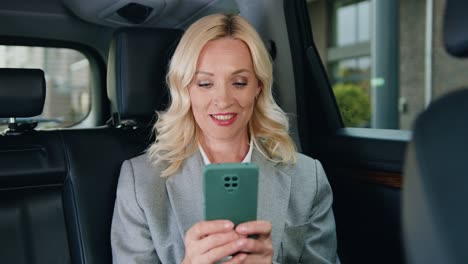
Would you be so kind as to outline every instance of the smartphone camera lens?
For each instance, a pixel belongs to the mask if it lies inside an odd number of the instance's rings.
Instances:
[[[232,179],[233,181],[237,181],[238,179],[238,177],[233,177]]]
[[[230,177],[225,177],[224,180],[226,181],[230,181]]]

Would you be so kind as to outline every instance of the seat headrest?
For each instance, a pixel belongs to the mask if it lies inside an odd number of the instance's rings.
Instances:
[[[31,117],[39,115],[42,113],[45,99],[45,81],[44,72],[39,69],[26,69],[4,68],[0,68],[0,118],[23,117]]]
[[[406,159],[403,192],[403,223],[408,263],[465,263],[468,258],[468,252],[466,248],[468,233],[468,212],[465,207],[468,197],[468,120],[466,114],[468,110],[468,90],[462,90],[447,95],[432,103],[415,121],[413,136]]]
[[[168,100],[168,92],[166,86],[165,78],[169,61],[183,32],[178,30],[164,29],[123,28],[118,30],[114,35],[110,47],[108,60],[107,85],[108,96],[111,102],[112,111],[120,113],[120,118],[125,119],[147,119],[153,117],[156,110],[163,110],[167,106]]]
[[[468,17],[466,13],[468,9],[468,1],[452,0],[447,0],[446,2],[443,27],[444,43],[446,50],[452,55],[458,57],[468,57],[468,33],[466,30],[468,27]]]

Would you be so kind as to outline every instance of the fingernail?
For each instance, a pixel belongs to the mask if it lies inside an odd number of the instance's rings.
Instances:
[[[238,226],[236,229],[239,231],[247,231],[247,228],[244,226]]]
[[[226,222],[224,225],[225,228],[228,229],[232,229],[233,227],[233,223],[231,222]]]

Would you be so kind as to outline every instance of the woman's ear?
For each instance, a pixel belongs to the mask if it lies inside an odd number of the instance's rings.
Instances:
[[[256,99],[261,92],[263,88],[263,85],[261,81],[258,81],[258,85],[255,97]]]

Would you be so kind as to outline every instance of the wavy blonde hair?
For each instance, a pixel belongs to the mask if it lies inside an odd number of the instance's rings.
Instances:
[[[248,130],[255,147],[259,150],[264,157],[276,163],[296,163],[296,148],[289,134],[288,118],[284,112],[275,102],[272,93],[273,73],[272,64],[269,54],[256,30],[242,16],[223,14],[213,14],[200,19],[190,26],[182,37],[171,60],[166,78],[170,92],[171,103],[165,111],[157,113],[158,119],[154,127],[156,135],[156,141],[148,149],[150,161],[154,164],[164,161],[168,164],[161,177],[170,176],[180,168],[185,159],[192,155],[198,148],[198,137],[201,132],[193,116],[188,89],[196,70],[197,60],[202,49],[208,41],[227,37],[242,40],[249,47],[256,76],[263,86],[256,100],[252,116],[248,124]]]

